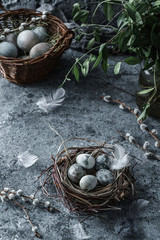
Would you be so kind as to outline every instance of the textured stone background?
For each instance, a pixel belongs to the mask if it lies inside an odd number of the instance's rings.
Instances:
[[[137,162],[134,170],[136,193],[135,200],[140,199],[144,199],[149,201],[148,206],[142,211],[131,210],[132,201],[126,201],[120,205],[123,207],[121,212],[111,212],[103,213],[100,218],[94,218],[86,219],[82,224],[86,234],[80,238],[77,226],[81,221],[72,215],[58,202],[54,203],[56,207],[60,209],[60,213],[51,214],[43,209],[29,206],[31,219],[38,227],[45,240],[76,240],[80,239],[103,240],[120,240],[124,239],[147,240],[156,240],[160,239],[160,212],[159,205],[160,191],[159,162],[155,160],[145,160],[142,152],[127,142],[121,139],[117,131],[130,132],[136,139],[142,145],[146,139],[150,142],[152,151],[154,149],[154,141],[147,133],[142,134],[134,117],[129,112],[120,110],[116,105],[104,103],[99,97],[102,94],[109,94],[114,98],[118,98],[125,102],[131,107],[135,107],[135,95],[139,74],[140,66],[130,67],[124,64],[119,75],[114,76],[112,66],[106,76],[100,69],[91,72],[87,78],[81,78],[79,85],[73,81],[67,83],[64,87],[66,91],[66,99],[62,106],[47,114],[37,108],[36,103],[42,95],[47,96],[55,90],[63,80],[66,73],[76,57],[82,54],[72,50],[68,50],[63,56],[59,64],[60,68],[59,72],[53,74],[46,82],[24,86],[17,86],[0,77],[0,100],[1,104],[0,115],[0,188],[9,187],[16,190],[20,188],[28,195],[34,192],[39,183],[35,184],[34,181],[38,177],[42,170],[52,164],[51,158],[51,154],[55,154],[57,147],[60,143],[59,137],[54,134],[49,127],[48,123],[56,129],[65,138],[76,136],[95,139],[100,141],[119,142],[126,148],[128,152],[142,160],[142,162],[135,158],[131,158],[132,167]],[[0,240],[24,240],[36,239],[31,232],[29,224],[20,208],[7,203],[0,203],[1,214],[0,215]],[[17,165],[17,158],[18,154],[27,150],[35,154],[39,157],[38,162],[30,168],[26,169]],[[149,117],[146,122],[151,129],[156,128],[159,132],[160,128],[160,121]],[[111,65],[118,61],[120,57],[113,57],[109,60]],[[39,193],[40,197],[44,198],[43,194]]]

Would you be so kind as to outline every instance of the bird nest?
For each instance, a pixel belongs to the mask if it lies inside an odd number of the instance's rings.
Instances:
[[[68,209],[73,212],[80,213],[94,212],[98,212],[102,210],[121,210],[118,206],[118,202],[134,195],[134,179],[130,172],[130,167],[128,166],[123,168],[119,170],[113,170],[114,179],[111,183],[106,186],[103,186],[99,184],[93,190],[88,192],[81,189],[78,184],[72,183],[68,177],[68,170],[70,166],[76,162],[76,158],[79,154],[84,153],[91,154],[95,158],[104,153],[108,158],[113,154],[114,150],[114,146],[104,143],[100,143],[96,141],[89,140],[81,138],[75,138],[76,140],[87,141],[93,144],[88,146],[82,147],[71,147],[67,148],[65,144],[69,141],[65,141],[60,145],[59,150],[55,158],[52,156],[53,161],[53,165],[47,169],[41,174],[47,173],[44,181],[42,185],[43,187],[43,192],[50,197],[54,195],[49,195],[46,189],[46,184],[50,182],[49,179],[52,178],[57,192],[57,196],[64,205]],[[90,170],[89,169],[87,174],[95,175],[95,168],[94,168]],[[72,138],[68,140],[72,140],[74,139]],[[61,149],[63,145],[64,149]]]

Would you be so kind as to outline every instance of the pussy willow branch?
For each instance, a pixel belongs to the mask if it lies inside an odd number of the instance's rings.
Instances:
[[[110,101],[115,103],[120,104],[126,109],[130,111],[136,118],[137,120],[139,116],[139,115],[134,113],[134,110],[123,102],[122,101],[111,98],[110,97]],[[147,126],[146,130],[158,143],[160,147],[160,142],[155,134],[152,133],[148,127]],[[143,124],[143,121],[141,120],[138,121],[140,122],[138,123]],[[103,101],[105,96],[100,96],[101,99],[102,97]]]
[[[155,159],[160,160],[160,156],[155,154],[147,149],[143,148],[143,146],[142,146],[137,143],[135,142],[137,141],[134,141],[130,143],[136,146],[136,147],[143,151],[151,154],[151,157],[152,155]],[[119,134],[128,141],[128,140],[124,133],[120,131],[118,131]]]

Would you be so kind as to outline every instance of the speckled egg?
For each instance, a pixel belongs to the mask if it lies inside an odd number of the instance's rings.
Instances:
[[[39,38],[38,37],[33,31],[29,30],[25,30],[23,31],[18,35],[17,40],[17,44],[20,49],[26,52],[29,52],[31,48],[39,42]]]
[[[18,53],[18,51],[16,47],[13,43],[9,42],[3,42],[1,43],[0,44],[0,55],[7,57],[9,57],[16,58]]]
[[[95,165],[95,159],[92,155],[88,154],[79,154],[76,158],[76,162],[84,168],[87,169],[92,169]]]
[[[45,42],[48,37],[47,29],[43,27],[37,27],[33,30],[34,34],[35,32],[38,37],[40,42]]]
[[[78,164],[73,164],[68,170],[68,178],[74,183],[78,183],[80,179],[84,176],[84,171],[82,167]]]
[[[9,42],[13,43],[17,48],[17,35],[14,33],[9,33],[11,34],[7,34],[6,37],[6,41]]]
[[[97,183],[97,178],[95,176],[91,175],[86,175],[82,177],[79,183],[80,188],[83,190],[90,191],[94,189],[96,187]]]
[[[109,167],[109,163],[108,158],[105,154],[103,154],[99,155],[96,159],[96,170],[103,169],[105,169]]]
[[[100,170],[96,172],[96,176],[98,181],[100,184],[105,186],[113,182],[114,181],[114,177],[111,171],[110,171],[106,169],[100,169]]]
[[[50,47],[51,46],[47,43],[39,43],[37,44],[31,49],[29,54],[30,58],[34,58],[42,55],[46,52],[49,51]]]

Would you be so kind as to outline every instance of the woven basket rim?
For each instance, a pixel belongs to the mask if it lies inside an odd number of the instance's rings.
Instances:
[[[63,34],[62,35],[56,44],[50,48],[47,52],[40,56],[35,58],[24,59],[7,57],[0,55],[0,62],[4,62],[9,63],[11,62],[15,64],[30,64],[41,61],[41,60],[46,58],[49,55],[55,51],[58,46],[60,46],[60,42],[64,41],[67,39],[72,39],[74,35],[74,32],[68,29],[65,25],[60,19],[53,15],[49,13],[48,16],[49,18],[53,20],[53,19],[57,21],[62,25],[64,30],[65,30],[65,33]],[[39,16],[43,13],[42,12],[35,10],[27,8],[19,8],[21,9],[7,11],[1,14],[0,15],[0,19],[7,16],[14,14],[16,14],[15,15],[24,13],[25,15],[28,11],[28,13],[31,13],[37,16]],[[63,44],[62,47],[58,49],[61,50],[59,49],[63,48]]]

